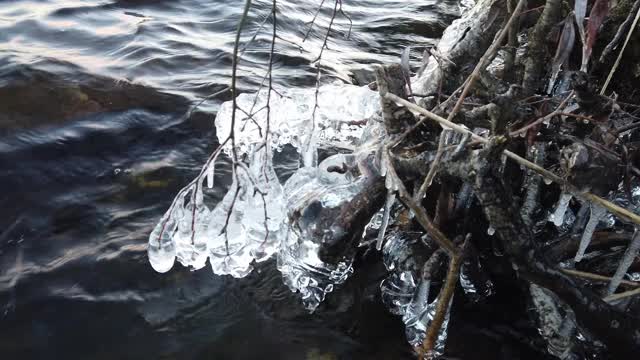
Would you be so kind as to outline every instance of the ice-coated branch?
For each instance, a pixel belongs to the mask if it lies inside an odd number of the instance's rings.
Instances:
[[[455,253],[457,254],[450,258],[449,267],[443,288],[438,297],[438,302],[436,308],[436,312],[428,330],[421,349],[420,354],[420,359],[428,359],[436,344],[436,341],[440,332],[450,307],[455,288],[458,282],[461,263],[462,258],[461,253]]]
[[[518,155],[508,150],[504,150],[502,153],[520,165],[524,166],[536,172],[549,181],[557,183],[565,188],[576,196],[597,204],[605,208],[612,213],[636,224],[640,225],[640,216],[628,210],[589,192],[581,191],[565,181],[565,179],[542,167],[525,159]],[[437,122],[460,133],[468,134],[473,139],[485,145],[489,140],[474,133],[465,127],[449,121],[442,117],[419,106],[390,93],[385,93],[385,97],[412,110],[425,116],[419,123],[429,119]]]

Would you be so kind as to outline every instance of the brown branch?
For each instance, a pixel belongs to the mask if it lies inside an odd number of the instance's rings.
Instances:
[[[510,30],[515,23],[527,1],[525,0],[520,0],[511,15],[511,16],[499,33],[497,37],[481,58],[468,78],[460,96],[447,118],[448,121],[452,121],[462,106],[466,97],[471,89],[475,84],[480,74],[489,64],[495,57],[498,51]],[[431,165],[428,173],[416,194],[416,199],[422,199],[436,174],[444,152],[444,148],[448,131],[444,129],[440,136],[435,158]]]
[[[521,165],[533,170],[547,179],[560,185],[565,189],[576,196],[604,207],[613,214],[621,218],[636,224],[640,224],[640,216],[630,211],[591,193],[582,191],[567,182],[561,177],[551,172],[536,164],[531,162],[508,150],[504,150],[504,155]],[[473,139],[486,144],[488,140],[472,132],[468,129],[460,125],[449,121],[415,104],[409,102],[393,94],[387,93],[384,96],[388,99],[404,106],[413,111],[420,113],[426,117],[454,130],[462,133],[469,134]]]
[[[444,286],[439,295],[434,317],[427,331],[426,337],[423,342],[420,356],[420,360],[428,358],[429,353],[433,350],[443,323],[446,317],[459,277],[462,255],[458,253],[450,259],[449,267]]]

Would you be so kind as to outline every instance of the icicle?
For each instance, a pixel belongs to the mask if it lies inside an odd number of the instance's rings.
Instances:
[[[564,222],[564,217],[570,202],[573,196],[567,192],[563,192],[560,196],[555,210],[549,218],[549,221],[553,222],[556,227],[560,227]]]
[[[207,182],[207,187],[210,189],[212,189],[214,185],[214,175],[215,165],[215,161],[213,161],[209,167],[208,167],[206,176]]]
[[[626,273],[638,254],[640,250],[640,231],[636,230],[630,244],[628,246],[608,287],[607,295],[610,295],[614,293],[621,282]]]
[[[175,208],[183,205],[184,199],[183,194],[174,201],[174,206],[167,211],[163,216],[149,236],[148,251],[148,258],[154,270],[160,273],[164,273],[170,270],[173,266],[176,256],[176,248],[174,243],[173,236],[178,226]]]
[[[602,206],[591,203],[590,208],[591,212],[589,220],[584,229],[582,237],[580,243],[578,251],[575,257],[575,261],[577,262],[581,261],[588,246],[591,241],[591,239],[596,228],[601,219],[605,217],[607,213],[606,209]]]
[[[387,198],[384,207],[384,211],[381,225],[378,233],[376,245],[376,248],[379,252],[382,248],[384,237],[389,221],[391,209],[395,201],[396,197],[396,193],[391,191],[387,192]]]

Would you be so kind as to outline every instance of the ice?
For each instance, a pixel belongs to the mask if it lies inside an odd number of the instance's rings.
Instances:
[[[413,273],[410,271],[403,271],[399,273],[395,272],[381,282],[380,287],[382,300],[392,314],[403,316],[407,312],[407,308],[410,306],[416,287],[415,279]]]
[[[413,336],[409,339],[413,346],[419,346],[424,340],[426,334],[426,330],[435,316],[437,304],[440,300],[437,297],[433,302],[428,305],[426,313],[421,322],[419,328],[418,326],[408,327],[406,331],[413,330],[411,333],[407,333],[407,335],[413,334]],[[438,333],[433,349],[426,356],[427,359],[436,359],[444,354],[445,347],[448,334],[448,327],[450,319],[450,314],[453,297],[452,297],[448,305],[445,316]]]
[[[483,273],[482,267],[480,263],[477,259],[470,259],[462,264],[459,277],[461,287],[462,287],[465,294],[472,302],[478,302],[492,295],[493,291],[493,284],[487,275]]]
[[[213,272],[220,275],[231,275],[235,277],[245,277],[252,269],[252,261],[258,262],[266,260],[277,251],[279,241],[286,230],[284,225],[285,211],[285,205],[283,199],[283,191],[270,161],[264,159],[270,159],[270,155],[264,148],[251,154],[250,167],[242,166],[237,166],[230,190],[212,212],[210,218],[206,234],[209,257]]]
[[[173,237],[173,240],[176,247],[176,256],[179,262],[185,266],[190,266],[195,270],[203,268],[206,264],[207,256],[207,252],[206,229],[207,225],[206,220],[210,214],[210,210],[205,206],[195,202],[191,202],[184,207],[177,207],[178,216],[179,220],[177,230]]]
[[[391,233],[383,249],[383,262],[390,273],[388,277],[382,281],[380,285],[382,301],[391,313],[401,316],[404,323],[407,340],[412,346],[419,346],[423,342],[428,328],[435,315],[438,298],[429,303],[429,298],[431,283],[428,278],[419,278],[416,274],[411,240],[397,233]],[[447,327],[449,319],[449,311],[447,311],[446,317],[440,330],[432,356],[437,356],[443,353],[447,335]]]
[[[386,230],[389,223],[390,214],[393,206],[395,202],[396,196],[395,192],[389,191],[387,195],[386,201],[383,210],[383,216],[382,220],[377,237],[376,248],[379,252],[382,248],[383,243]]]
[[[597,204],[591,203],[590,206],[590,216],[589,220],[586,225],[580,242],[578,251],[575,257],[575,261],[577,262],[581,261],[584,255],[586,250],[590,243],[594,232],[600,220],[604,218],[608,214],[605,208]]]
[[[490,4],[490,0],[483,0],[473,1],[469,0],[461,4],[462,15],[459,19],[455,20],[447,27],[437,45],[437,51],[441,54],[446,54],[454,52],[461,39],[465,37],[471,26],[481,18],[480,23],[489,25],[494,21],[491,17],[496,15],[491,12],[485,10]],[[439,80],[445,76],[440,70],[437,59],[432,56],[428,60],[425,68],[420,77],[410,79],[415,93],[422,93],[426,94],[437,93]]]
[[[560,196],[554,212],[549,216],[549,221],[553,222],[556,227],[561,227],[564,222],[565,212],[566,214],[571,199],[573,198],[572,194],[567,192],[563,192]]]
[[[607,294],[610,295],[614,293],[623,279],[628,270],[631,266],[637,256],[640,250],[640,231],[636,230],[634,235],[621,260],[615,273],[610,282],[607,290]]]
[[[490,225],[487,229],[487,233],[489,236],[493,236],[495,233],[495,228],[491,226]]]
[[[286,196],[289,223],[287,235],[280,246],[278,257],[278,268],[281,272],[285,282],[291,290],[300,292],[306,309],[313,311],[334,287],[344,282],[352,274],[352,255],[346,254],[334,264],[321,260],[319,253],[322,246],[332,239],[340,236],[342,230],[326,225],[324,221],[333,221],[339,212],[340,207],[362,191],[363,179],[348,172],[329,171],[337,168],[346,169],[354,166],[355,156],[339,154],[326,159],[317,167],[302,167],[283,185]]]
[[[315,88],[300,88],[284,89],[271,93],[270,106],[271,110],[269,127],[271,131],[270,140],[272,146],[277,149],[287,144],[295,146],[303,155],[305,165],[311,166],[313,162],[308,156],[313,156],[313,148],[322,143],[342,143],[361,138],[363,127],[351,124],[355,121],[371,118],[380,109],[379,94],[367,88],[341,83],[334,83],[320,86],[317,101],[318,107],[313,117],[314,108],[316,103]],[[267,122],[267,109],[256,112],[252,119],[247,119],[245,114],[236,110],[235,139],[237,148],[240,153],[248,153],[251,144],[262,143]],[[232,102],[226,102],[220,108],[216,120],[217,137],[222,142],[227,138],[231,130]],[[252,108],[261,109],[266,105],[267,91],[263,90],[257,94],[241,94],[236,98],[238,106],[246,111]],[[227,143],[227,151],[231,145]]]
[[[243,163],[235,164],[233,172],[233,181],[230,189],[220,202],[211,211],[204,202],[202,178],[197,179],[179,193],[170,208],[150,235],[148,252],[150,261],[155,271],[166,272],[171,268],[176,258],[182,265],[197,269],[204,267],[208,258],[214,274],[244,277],[251,271],[253,262],[264,261],[275,253],[285,227],[283,223],[285,211],[282,189],[271,163],[271,154],[267,145],[249,154],[249,166]],[[204,176],[211,178],[211,163]]]
[[[177,224],[176,220],[173,216],[171,208],[161,219],[149,236],[148,255],[149,260],[154,270],[160,273],[164,273],[170,270],[173,266],[176,256],[176,249],[172,237],[177,228]]]
[[[437,305],[440,298],[437,298],[429,304],[426,300],[428,296],[428,289],[425,297],[422,293],[426,290],[422,288],[431,285],[427,282],[425,285],[421,284],[415,291],[416,295],[407,307],[402,319],[405,324],[405,333],[408,341],[412,346],[416,347],[421,345],[425,338],[427,330],[435,316]],[[447,332],[450,315],[450,309],[452,302],[452,298],[448,305],[444,320],[438,334],[434,348],[429,355],[429,358],[436,358],[444,353],[447,336]]]

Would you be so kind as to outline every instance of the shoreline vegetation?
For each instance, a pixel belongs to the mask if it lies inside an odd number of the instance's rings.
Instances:
[[[295,145],[302,157],[301,171],[281,187],[271,169],[272,145],[278,129],[271,128],[272,101],[284,97],[272,85],[272,59],[276,52],[278,3],[273,0],[271,12],[271,57],[260,90],[265,95],[248,110],[233,97],[227,133],[218,135],[221,144],[192,183],[183,189],[149,238],[149,258],[157,271],[169,271],[175,259],[199,269],[209,259],[215,271],[241,277],[251,272],[250,263],[262,261],[275,253],[286,284],[306,301],[313,298],[312,310],[351,274],[355,253],[381,250],[390,277],[381,283],[382,299],[389,298],[392,312],[403,316],[408,338],[420,360],[444,355],[449,316],[457,310],[455,298],[466,296],[481,301],[493,291],[506,291],[489,284],[510,283],[509,289],[529,298],[530,309],[522,309],[546,342],[548,354],[561,359],[590,358],[633,358],[640,349],[640,214],[640,70],[637,59],[640,52],[640,0],[580,0],[570,1],[480,0],[447,28],[436,48],[426,48],[421,44],[406,48],[398,63],[379,66],[369,88],[378,92],[381,112],[367,119],[351,119],[348,125],[366,129],[352,149],[318,162],[321,125],[318,119],[322,53],[329,50],[335,17],[351,20],[341,1],[322,2],[310,25],[312,29],[321,10],[331,7],[324,41],[317,59],[317,87],[309,124]],[[205,206],[204,183],[213,181],[214,164],[221,155],[231,158],[233,183],[224,199],[211,211]],[[238,28],[232,65],[234,77],[228,91],[235,95],[235,74],[241,59],[241,33],[252,2],[247,0]],[[254,122],[260,141],[248,150],[241,147],[239,122]],[[421,66],[410,65],[411,51],[423,50]],[[377,233],[367,239],[375,216]],[[401,255],[396,249],[400,244],[411,244]],[[237,264],[239,258],[249,259],[245,268]]]

